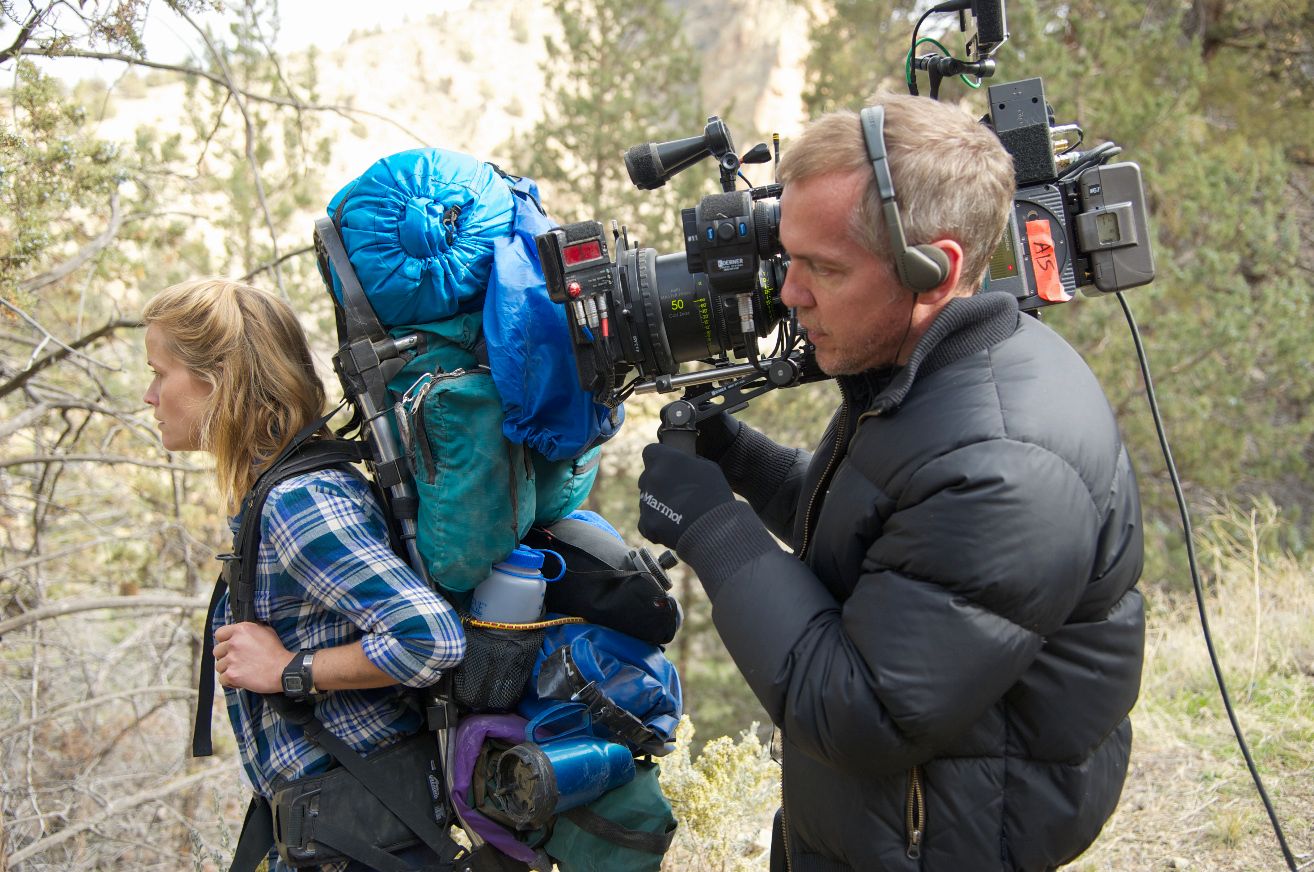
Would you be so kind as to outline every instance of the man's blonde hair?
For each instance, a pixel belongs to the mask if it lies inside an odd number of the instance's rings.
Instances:
[[[323,414],[325,392],[314,367],[304,332],[291,308],[273,295],[247,285],[222,279],[201,279],[173,285],[151,299],[143,313],[144,324],[156,327],[167,351],[213,389],[203,413],[200,429],[200,446],[215,456],[219,490],[232,512],[260,474],[298,432]]]
[[[1002,235],[1014,192],[1013,161],[994,133],[955,106],[928,99],[895,94],[878,94],[868,103],[885,107],[884,135],[890,171],[908,246],[949,238],[963,246],[964,261],[960,286],[978,286]],[[820,175],[866,173],[867,189],[852,217],[853,239],[879,257],[892,260],[888,231],[881,214],[881,202],[857,112],[843,110],[825,114],[810,122],[783,154],[778,179],[785,185]]]

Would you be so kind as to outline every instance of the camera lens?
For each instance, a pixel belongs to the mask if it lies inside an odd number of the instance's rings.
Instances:
[[[645,379],[678,372],[681,363],[712,358],[727,352],[743,355],[749,343],[766,334],[778,324],[787,310],[780,304],[779,287],[782,268],[774,260],[765,262],[753,287],[748,289],[756,337],[744,336],[740,328],[739,295],[714,294],[705,273],[689,273],[686,256],[677,254],[657,255],[653,248],[623,251],[617,265],[621,280],[617,288],[616,308],[629,316],[623,319],[619,346],[627,363],[638,368]]]
[[[753,210],[753,220],[756,238],[756,245],[759,256],[765,260],[781,253],[782,249],[779,236],[780,224],[780,212],[779,199],[773,198],[768,200],[760,200],[755,202]]]

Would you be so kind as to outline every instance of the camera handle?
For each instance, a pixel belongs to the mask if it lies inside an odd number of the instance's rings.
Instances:
[[[669,445],[684,453],[696,455],[697,429],[697,421],[705,419],[707,414],[699,418],[697,407],[687,399],[680,399],[667,404],[661,409],[657,440],[662,444]],[[721,410],[716,406],[715,411]]]
[[[746,407],[750,401],[777,388],[788,387],[826,377],[810,361],[810,357],[802,353],[796,353],[789,356],[763,361],[760,368],[701,393],[687,395],[664,406],[659,415],[658,441],[689,454],[695,454],[699,423],[723,411],[733,413]]]

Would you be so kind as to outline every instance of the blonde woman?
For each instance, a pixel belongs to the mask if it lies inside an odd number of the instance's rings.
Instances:
[[[423,717],[407,688],[428,686],[464,656],[464,639],[457,615],[390,549],[386,519],[369,486],[348,469],[330,468],[291,477],[274,486],[262,508],[254,596],[255,622],[235,622],[227,593],[218,592],[211,614],[213,655],[245,772],[258,797],[268,801],[278,785],[329,770],[333,759],[296,725],[279,716],[260,695],[289,691],[300,682],[325,728],[365,755],[423,729]],[[290,441],[324,414],[325,392],[315,373],[305,337],[291,309],[272,295],[237,282],[209,279],[174,285],[151,300],[144,312],[148,363],[154,375],[143,400],[152,407],[165,449],[213,454],[219,490],[236,533],[243,497]],[[406,859],[431,863],[432,855],[415,849]],[[363,869],[355,862],[324,865],[325,869]],[[271,851],[270,869],[289,868]],[[297,679],[289,688],[284,673]]]

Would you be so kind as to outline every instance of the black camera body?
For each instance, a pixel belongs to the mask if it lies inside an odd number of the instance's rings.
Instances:
[[[1040,78],[990,86],[990,125],[1014,159],[1017,188],[1005,232],[992,257],[986,277],[986,288],[1013,293],[1024,312],[1067,301],[1079,290],[1092,297],[1150,283],[1155,273],[1139,165],[1130,162],[1102,163],[1120,150],[1109,143],[1087,152],[1075,152],[1064,138],[1080,130],[1075,125],[1053,126]]]
[[[550,298],[566,307],[580,383],[599,402],[614,407],[635,389],[671,390],[690,381],[677,378],[682,363],[699,360],[712,366],[704,382],[727,376],[731,356],[757,361],[757,342],[778,327],[791,333],[779,295],[786,267],[779,241],[779,184],[709,195],[682,213],[686,253],[658,254],[654,249],[631,246],[623,231],[606,232],[599,221],[571,223],[535,237]],[[633,182],[643,190],[658,187],[674,173],[709,155],[717,156],[724,187],[733,185],[741,164],[724,124],[713,116],[703,136],[665,143],[650,143],[630,149],[625,156]],[[800,342],[781,339],[792,348]]]

